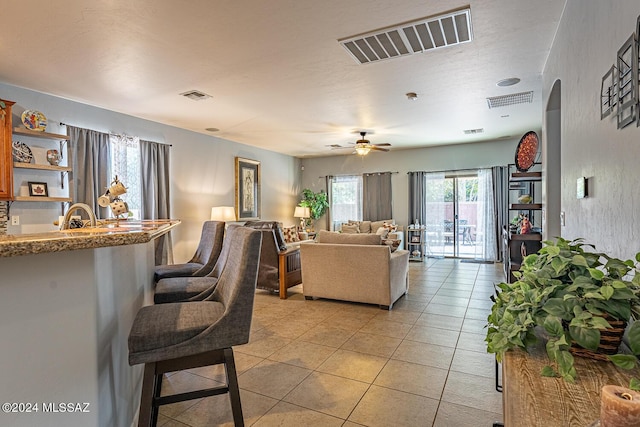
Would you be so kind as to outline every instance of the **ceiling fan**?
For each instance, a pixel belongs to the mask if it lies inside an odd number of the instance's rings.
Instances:
[[[363,156],[367,155],[371,150],[387,152],[390,150],[382,147],[387,147],[392,145],[388,143],[375,144],[371,144],[369,140],[365,139],[366,134],[365,130],[360,132],[361,138],[354,143],[350,143],[355,145],[355,149],[354,153]],[[346,148],[348,147],[336,146],[335,145],[331,148]]]

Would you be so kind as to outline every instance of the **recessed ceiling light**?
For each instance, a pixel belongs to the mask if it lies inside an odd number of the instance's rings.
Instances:
[[[185,92],[179,94],[181,95],[195,101],[205,100],[206,99],[211,98],[211,95],[209,95],[201,91],[195,90],[192,90]]]
[[[511,77],[513,78],[508,78],[501,80],[496,83],[497,86],[502,87],[506,87],[515,85],[521,81],[520,79],[516,77]]]
[[[205,130],[211,132],[216,132],[220,131],[220,129],[213,127],[208,127],[210,128],[206,128]]]

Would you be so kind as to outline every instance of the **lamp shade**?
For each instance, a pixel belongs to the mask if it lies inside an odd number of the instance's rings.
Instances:
[[[308,207],[296,206],[295,209],[294,214],[293,216],[297,218],[309,218],[310,216],[310,208]]]
[[[359,155],[363,156],[369,153],[370,149],[369,147],[363,146],[357,146],[355,149],[356,153]]]
[[[235,210],[234,207],[228,206],[219,206],[217,207],[212,207],[211,212],[211,220],[218,221],[222,221],[227,222],[236,220]]]

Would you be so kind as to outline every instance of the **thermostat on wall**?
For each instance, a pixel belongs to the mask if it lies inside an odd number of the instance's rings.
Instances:
[[[577,179],[577,198],[580,199],[587,197],[588,197],[588,193],[587,178],[585,177],[581,177]]]

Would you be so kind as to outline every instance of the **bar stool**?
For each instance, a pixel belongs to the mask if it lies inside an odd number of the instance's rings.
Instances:
[[[213,291],[224,268],[228,255],[231,242],[229,239],[224,239],[221,251],[217,261],[211,272],[203,277],[172,277],[159,280],[156,285],[154,296],[154,304],[160,304],[176,302],[195,301],[202,300],[209,296]],[[236,224],[230,224],[229,229],[239,226]]]
[[[156,282],[164,278],[173,277],[200,276],[204,276],[211,272],[219,256],[221,250],[224,233],[224,227],[225,223],[220,221],[205,221],[202,228],[201,236],[198,247],[192,259],[186,263],[178,264],[165,264],[156,266],[154,270],[154,281]]]
[[[248,343],[249,338],[262,236],[258,231],[238,226],[229,232],[227,238],[230,242],[228,259],[213,293],[203,301],[154,305],[141,308],[135,318],[129,337],[129,365],[145,364],[138,426],[156,426],[159,406],[192,399],[228,393],[235,425],[240,427],[244,424],[232,346]],[[164,373],[212,365],[224,363],[227,376],[227,385],[161,397],[162,379]]]

